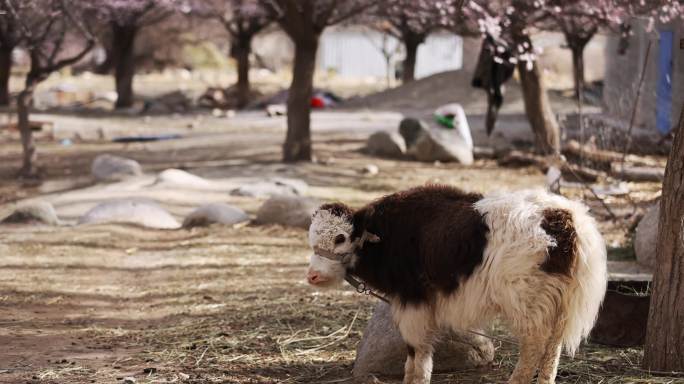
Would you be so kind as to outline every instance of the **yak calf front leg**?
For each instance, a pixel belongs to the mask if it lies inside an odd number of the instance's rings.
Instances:
[[[413,380],[412,384],[428,384],[430,383],[433,366],[433,351],[431,346],[424,346],[421,348],[416,348],[414,360],[414,369]]]
[[[404,373],[403,384],[412,384],[414,379],[415,365],[415,350],[411,345],[407,345],[408,352],[407,357],[404,368]]]
[[[429,384],[433,365],[432,357],[433,351],[432,342],[434,334],[434,320],[430,317],[430,313],[426,308],[419,306],[407,306],[395,312],[394,313],[394,318],[401,334],[408,347],[408,354],[404,370],[405,374],[403,384]]]
[[[415,348],[409,345],[408,348],[408,355],[405,363],[403,384],[427,384],[430,382],[433,364],[432,355],[433,354],[432,347],[429,346],[421,348]]]

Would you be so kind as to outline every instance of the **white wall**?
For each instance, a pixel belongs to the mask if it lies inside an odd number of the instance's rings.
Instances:
[[[362,28],[337,28],[328,30],[322,35],[319,49],[318,66],[319,71],[333,71],[341,76],[356,77],[370,76],[375,77],[385,77],[388,69],[385,59],[382,53],[383,39],[383,34],[373,30]],[[463,41],[459,36],[447,33],[431,34],[423,45],[419,46],[416,68],[416,78],[425,77],[443,71],[460,69],[462,65],[462,55]],[[385,46],[396,53],[393,59],[394,64],[400,62],[404,58],[403,47],[395,38],[390,37],[385,41]],[[394,71],[394,65],[390,64],[389,70]]]
[[[433,74],[450,70],[456,70],[462,68],[463,58],[463,41],[461,37],[453,34],[439,33],[441,34],[433,34],[429,36],[424,44],[420,45],[418,50],[415,77],[418,78],[426,77]]]

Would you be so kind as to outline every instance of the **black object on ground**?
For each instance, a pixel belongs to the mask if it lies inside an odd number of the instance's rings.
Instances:
[[[144,142],[158,141],[178,139],[182,138],[182,135],[178,134],[164,134],[160,135],[151,135],[131,136],[127,136],[117,137],[112,139],[113,142],[121,143]]]

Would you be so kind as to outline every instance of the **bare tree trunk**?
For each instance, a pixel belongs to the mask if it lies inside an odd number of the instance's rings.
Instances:
[[[236,59],[237,65],[238,80],[237,81],[237,104],[238,108],[243,108],[248,104],[250,95],[250,87],[249,72],[250,66],[249,57],[251,50],[252,35],[244,35],[237,38],[232,48],[232,56]]]
[[[113,57],[116,93],[118,97],[115,106],[117,109],[133,107],[134,101],[133,80],[135,73],[135,41],[138,31],[137,27],[133,26],[122,26],[115,23],[112,26],[113,37],[112,51]]]
[[[392,84],[392,79],[394,76],[394,68],[392,68],[392,60],[393,52],[389,48],[388,43],[389,45],[389,36],[387,33],[383,33],[382,38],[381,52],[385,60],[386,88],[389,89]]]
[[[311,104],[311,99],[313,92],[313,82],[318,44],[318,35],[294,39],[295,43],[295,52],[293,78],[289,91],[287,103],[287,120],[288,124],[286,138],[283,148],[283,158],[284,162],[307,161],[312,161],[312,152],[310,122]]]
[[[29,119],[30,108],[32,104],[33,95],[35,87],[35,83],[30,80],[27,80],[25,89],[20,92],[17,99],[18,126],[20,131],[21,140],[23,151],[23,161],[19,176],[28,178],[37,176],[37,169],[35,168],[36,154],[36,150]]]
[[[644,354],[644,367],[649,370],[664,371],[684,371],[684,207],[684,109],[683,109],[666,168],[660,205],[659,229],[656,245],[656,264]]]
[[[558,124],[551,108],[549,99],[536,61],[532,63],[532,70],[527,70],[527,61],[522,61],[518,63],[518,70],[520,75],[526,113],[533,132],[535,136],[535,142],[539,151],[547,155],[560,153],[560,132]]]
[[[586,46],[593,36],[595,32],[589,32],[585,35],[572,35],[569,33],[565,33],[565,39],[569,49],[571,50],[573,65],[573,73],[575,96],[576,98],[578,96],[582,88],[585,84],[585,75],[583,55]]]
[[[385,57],[386,71],[386,89],[388,89],[392,87],[392,81],[395,76],[395,74],[394,67],[392,67],[392,63],[390,55]]]
[[[9,91],[9,83],[11,75],[12,63],[12,55],[13,47],[6,47],[2,46],[4,47],[0,47],[0,106],[8,106],[10,102]]]
[[[585,46],[577,46],[571,47],[572,56],[573,64],[573,73],[575,96],[577,97],[580,93],[584,86],[585,82],[585,74],[583,62],[583,54]]]
[[[402,79],[403,83],[407,83],[415,80],[415,70],[417,58],[417,53],[419,45],[424,41],[424,38],[425,37],[410,33],[406,33],[403,38],[406,52],[406,56],[404,60],[403,65]]]

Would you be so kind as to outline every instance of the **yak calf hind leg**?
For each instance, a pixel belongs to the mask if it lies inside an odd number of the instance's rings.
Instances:
[[[521,343],[518,362],[509,380],[509,384],[530,384],[533,379],[540,361],[545,351],[546,338],[537,336],[526,335],[521,338]]]
[[[557,372],[558,365],[562,347],[561,342],[554,343],[550,342],[541,361],[540,368],[539,366],[538,384],[554,384]]]
[[[545,349],[540,362],[539,367],[538,384],[554,384],[562,348],[562,335],[564,324],[563,320],[557,320],[553,330],[546,343]]]

